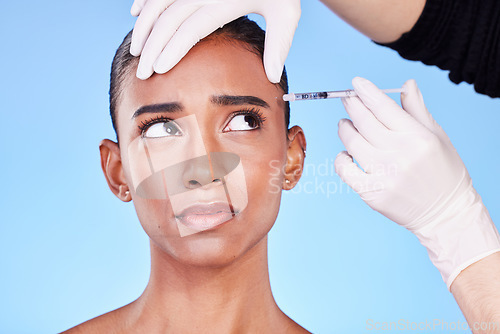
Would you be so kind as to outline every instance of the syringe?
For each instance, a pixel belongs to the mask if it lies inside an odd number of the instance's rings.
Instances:
[[[352,89],[347,89],[349,90],[337,91],[320,92],[298,93],[283,94],[283,100],[293,102],[291,101],[320,99],[337,98],[357,96],[357,93]],[[400,93],[406,90],[403,88],[396,88],[394,89],[382,89],[381,91],[385,93]]]

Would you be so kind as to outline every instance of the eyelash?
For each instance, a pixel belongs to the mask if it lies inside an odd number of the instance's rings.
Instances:
[[[223,128],[225,128],[233,118],[239,115],[245,115],[254,116],[258,123],[258,128],[260,128],[264,122],[265,122],[266,118],[259,109],[255,108],[247,108],[249,109],[244,109],[234,112],[230,115],[230,119]],[[168,122],[173,121],[173,119],[169,118],[159,115],[148,119],[141,122],[138,128],[141,134],[144,134],[147,129],[153,125],[157,123]]]
[[[141,134],[143,135],[148,128],[157,123],[169,122],[173,120],[174,119],[163,117],[165,116],[157,115],[157,116],[150,118],[146,120],[143,121],[142,120],[140,125],[138,125],[138,128]]]
[[[239,115],[246,115],[253,116],[256,118],[258,125],[257,129],[258,128],[260,128],[266,120],[266,118],[259,109],[255,108],[247,108],[249,109],[244,109],[231,113],[231,117],[224,127],[224,128],[230,123],[233,118]]]

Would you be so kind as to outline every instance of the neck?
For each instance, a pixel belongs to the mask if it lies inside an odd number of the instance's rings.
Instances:
[[[147,332],[152,333],[166,329],[170,332],[187,332],[192,331],[212,333],[217,332],[229,333],[234,332],[264,332],[259,329],[267,331],[278,324],[282,326],[290,320],[278,307],[273,298],[270,286],[267,259],[267,237],[235,261],[225,267],[211,268],[186,265],[178,262],[151,242],[151,276],[145,291],[135,303],[134,316],[136,322],[147,326]]]

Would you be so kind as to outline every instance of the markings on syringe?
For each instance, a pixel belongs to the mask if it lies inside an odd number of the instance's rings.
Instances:
[[[316,92],[318,93],[302,94],[300,95],[300,99],[324,99],[328,97],[328,96],[327,92]]]

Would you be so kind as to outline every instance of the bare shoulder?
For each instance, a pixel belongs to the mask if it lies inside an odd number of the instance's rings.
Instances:
[[[104,333],[113,334],[124,333],[124,322],[123,320],[126,312],[129,305],[124,306],[101,315],[86,321],[65,331],[59,334],[91,334],[95,333],[97,334]]]
[[[311,334],[311,333],[292,319],[285,315],[287,319],[287,326],[284,327],[286,333],[301,334]],[[282,332],[281,330],[277,330],[273,332]]]
[[[311,332],[310,332],[301,326],[299,324],[295,323],[295,327],[294,325],[289,331],[287,331],[288,333],[305,334],[311,334]]]

